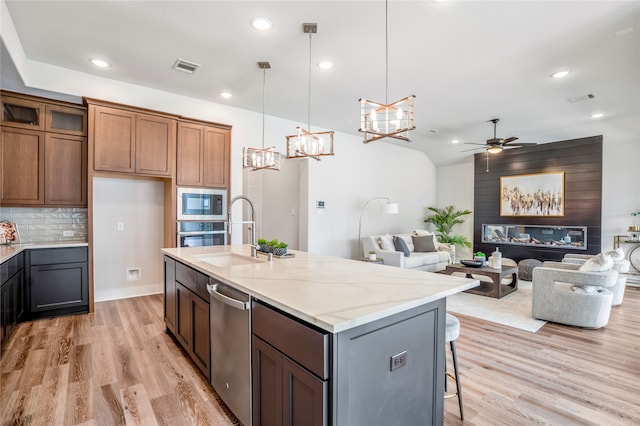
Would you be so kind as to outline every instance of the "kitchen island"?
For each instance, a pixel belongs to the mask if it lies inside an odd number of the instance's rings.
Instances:
[[[404,269],[290,250],[292,258],[275,258],[270,262],[263,256],[253,259],[249,245],[165,249],[165,276],[182,286],[175,272],[188,267],[198,274],[193,289],[197,293],[198,282],[207,277],[245,293],[251,297],[252,317],[250,330],[252,375],[252,424],[288,424],[290,419],[296,424],[368,425],[381,424],[442,424],[445,371],[444,336],[446,297],[477,286],[477,280]],[[175,299],[165,287],[165,319]],[[211,370],[216,368],[216,358],[212,357]],[[172,276],[171,262],[175,262]]]

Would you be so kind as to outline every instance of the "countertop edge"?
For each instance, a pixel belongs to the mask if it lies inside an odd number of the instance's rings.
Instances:
[[[46,242],[26,243],[22,243],[0,246],[0,264],[8,260],[26,250],[33,249],[55,248],[74,247],[79,247],[88,246],[88,242],[84,241],[62,241],[58,242]]]
[[[337,333],[387,317],[395,314],[400,313],[478,286],[479,280],[458,278],[459,281],[466,281],[466,283],[460,283],[456,287],[439,291],[424,297],[411,297],[405,301],[394,302],[392,306],[381,306],[380,310],[351,319],[336,323],[330,323],[301,311],[292,306],[287,305],[262,292],[234,281],[184,257],[174,252],[176,250],[162,248],[161,252],[165,255],[190,267],[204,274],[231,286],[253,297],[271,305],[300,319],[332,333]],[[452,276],[442,274],[443,278]]]

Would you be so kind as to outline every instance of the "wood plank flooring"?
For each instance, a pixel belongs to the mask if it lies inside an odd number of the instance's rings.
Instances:
[[[227,410],[186,355],[164,331],[161,294],[144,297],[97,303],[95,313],[21,323],[2,354],[0,361],[0,424],[7,425],[234,425],[238,422]],[[609,325],[598,331],[548,324],[535,334],[460,315],[461,334],[456,344],[460,367],[465,416],[464,423],[459,418],[457,400],[453,398],[445,400],[445,425],[640,425],[640,288],[627,288],[623,305],[613,308]]]

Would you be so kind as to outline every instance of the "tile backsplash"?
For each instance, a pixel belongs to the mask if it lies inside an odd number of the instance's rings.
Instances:
[[[17,224],[21,243],[46,242],[53,242],[71,240],[87,240],[87,208],[30,208],[0,207],[0,220],[7,220]],[[64,231],[72,231],[74,236],[64,236]]]

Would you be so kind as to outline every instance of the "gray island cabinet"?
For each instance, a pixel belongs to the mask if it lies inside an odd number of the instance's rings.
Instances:
[[[251,399],[252,425],[439,425],[443,423],[445,364],[444,340],[446,296],[478,286],[477,280],[403,269],[351,260],[315,255],[296,251],[294,259],[275,259],[271,262],[251,258],[249,245],[163,249],[166,261],[190,268],[251,295],[251,326],[247,337],[251,343]],[[164,300],[171,304],[164,320],[170,332],[178,312],[172,312],[175,297],[169,292]],[[174,279],[169,266],[169,280]]]

